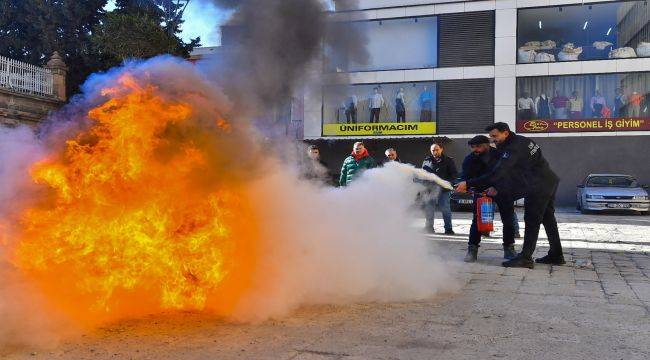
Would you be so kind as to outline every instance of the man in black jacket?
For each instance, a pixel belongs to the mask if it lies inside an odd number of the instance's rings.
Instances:
[[[525,195],[525,232],[523,249],[516,257],[502,263],[506,267],[517,267],[534,268],[532,258],[536,245],[539,233],[540,225],[544,225],[550,246],[548,254],[535,260],[539,263],[561,265],[565,263],[556,219],[554,213],[554,202],[559,180],[558,176],[553,172],[543,155],[539,145],[527,138],[511,132],[508,125],[500,122],[486,128],[501,154],[498,162],[490,172],[479,177],[458,183],[456,190],[460,192],[464,192],[473,187],[489,186],[509,178],[514,174],[519,174],[526,180]]]
[[[434,224],[435,211],[436,205],[442,213],[444,224],[445,234],[450,235],[455,234],[453,230],[450,202],[451,191],[439,188],[440,187],[430,187],[426,193],[424,198],[425,204],[425,211],[426,221],[425,230],[431,233],[434,232],[433,224]],[[422,169],[428,172],[436,174],[439,177],[452,183],[455,181],[458,175],[456,166],[453,159],[445,154],[443,144],[435,143],[431,145],[430,150],[432,155],[427,157],[423,162]]]
[[[522,194],[514,194],[508,191],[514,187],[504,181],[489,187],[484,186],[471,189],[474,193],[474,204],[480,196],[476,193],[486,193],[493,198],[498,207],[503,225],[503,239],[504,259],[512,259],[517,255],[514,248],[515,226],[517,219],[514,210],[514,201]],[[465,181],[482,176],[490,171],[496,164],[500,157],[499,151],[489,145],[489,139],[483,135],[478,135],[469,140],[468,144],[471,148],[472,152],[465,157],[462,166],[461,180]],[[476,216],[476,207],[473,208],[473,220],[470,228],[468,249],[464,262],[476,262],[478,250],[482,235],[478,230]],[[523,181],[518,179],[517,183],[521,185]]]

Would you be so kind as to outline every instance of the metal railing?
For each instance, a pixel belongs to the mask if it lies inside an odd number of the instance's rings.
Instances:
[[[44,96],[54,96],[53,85],[53,75],[50,70],[19,61],[0,56],[0,88],[4,88],[14,92]]]

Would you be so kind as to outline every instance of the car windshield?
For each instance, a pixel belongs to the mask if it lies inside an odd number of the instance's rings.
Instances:
[[[614,187],[633,188],[638,186],[637,182],[634,178],[625,176],[596,176],[590,177],[587,181],[587,187]]]

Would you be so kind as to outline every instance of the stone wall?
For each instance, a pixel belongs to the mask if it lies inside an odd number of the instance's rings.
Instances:
[[[8,90],[0,88],[0,125],[9,126],[15,126],[21,124],[25,124],[30,126],[34,126],[48,115],[52,111],[59,109],[65,102],[55,98],[50,98],[12,92]]]

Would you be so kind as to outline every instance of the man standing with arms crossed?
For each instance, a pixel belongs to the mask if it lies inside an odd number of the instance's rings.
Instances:
[[[534,261],[538,263],[561,265],[565,263],[554,211],[554,202],[559,180],[558,176],[552,171],[539,146],[534,141],[511,132],[508,125],[502,122],[498,122],[486,128],[501,154],[500,159],[491,171],[479,177],[469,179],[458,184],[455,191],[466,192],[468,188],[491,186],[505,179],[511,178],[515,173],[522,176],[526,181],[525,192],[525,206],[524,215],[525,227],[524,244],[521,252],[514,258],[502,263],[504,267],[513,267],[534,268],[532,257],[535,250],[541,223],[545,228],[550,246],[548,254]]]

